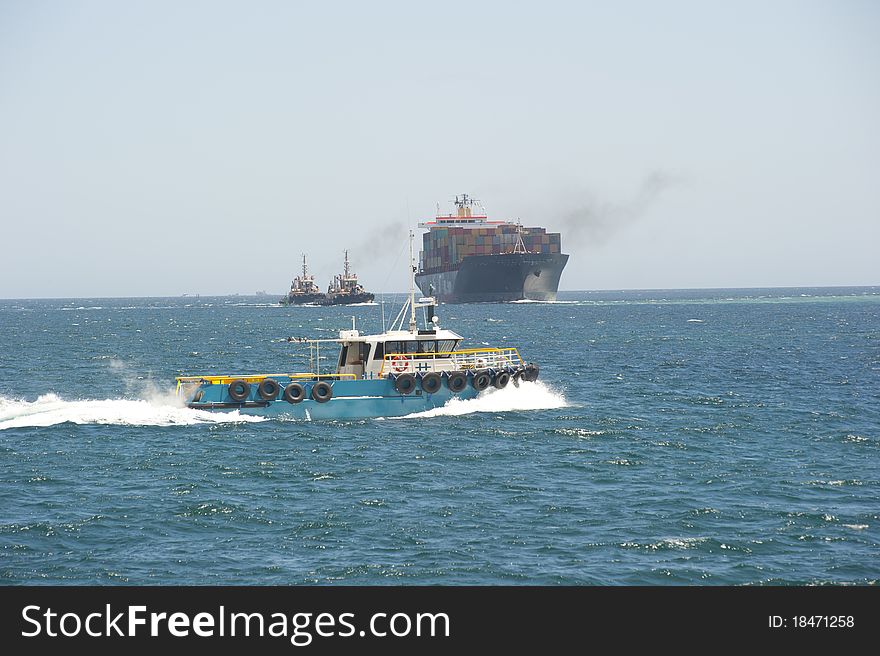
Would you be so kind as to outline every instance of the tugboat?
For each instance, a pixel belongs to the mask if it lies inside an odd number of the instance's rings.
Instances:
[[[322,305],[348,305],[358,303],[371,303],[374,299],[374,294],[364,290],[363,286],[359,284],[357,274],[351,271],[347,249],[345,252],[343,273],[335,276],[329,286],[326,296],[318,303]]]
[[[302,256],[302,275],[294,278],[291,285],[290,292],[279,301],[282,305],[298,304],[316,304],[320,303],[326,299],[326,295],[322,293],[314,280],[314,278],[308,271],[307,263],[305,253]]]
[[[459,349],[462,336],[450,330],[441,329],[435,312],[436,300],[428,296],[416,301],[414,274],[416,270],[410,233],[410,295],[389,329],[380,334],[361,335],[354,325],[351,330],[341,330],[337,339],[306,339],[293,341],[307,344],[310,350],[310,371],[302,373],[188,376],[177,378],[177,394],[191,408],[205,410],[235,410],[250,414],[291,416],[295,418],[323,420],[401,416],[441,406],[453,398],[470,399],[490,387],[502,389],[508,385],[536,381],[539,371],[537,365],[524,363],[516,348]],[[339,347],[335,368],[330,371],[321,371],[321,349]],[[416,309],[425,310],[425,328],[417,328]]]

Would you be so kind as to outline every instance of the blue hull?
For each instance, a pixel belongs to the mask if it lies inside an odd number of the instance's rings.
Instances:
[[[436,393],[429,394],[418,388],[406,395],[398,393],[391,378],[368,380],[323,380],[332,388],[332,398],[322,403],[311,398],[311,391],[317,380],[299,381],[305,388],[307,398],[297,403],[291,403],[283,399],[281,392],[275,400],[264,400],[258,394],[257,385],[251,385],[249,395],[240,402],[230,398],[228,384],[202,384],[188,395],[187,406],[196,409],[227,411],[237,410],[242,413],[258,415],[286,417],[309,420],[326,420],[405,416],[442,406],[453,398],[468,399],[476,397],[478,393],[470,384],[456,395],[446,387],[446,381]],[[289,379],[275,378],[283,390]]]

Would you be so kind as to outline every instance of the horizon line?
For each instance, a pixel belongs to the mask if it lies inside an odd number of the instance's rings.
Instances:
[[[559,290],[560,293],[632,292],[692,291],[772,290],[799,289],[835,289],[858,288],[880,288],[880,284],[862,284],[856,285],[848,284],[846,285],[792,285],[770,286],[722,287],[711,286],[707,287],[666,287],[579,289],[571,289]],[[22,296],[2,297],[0,301],[29,300],[63,300],[86,299],[123,299],[182,298],[263,297],[275,298],[277,294],[240,293],[231,292],[227,293],[189,293],[157,295],[65,296],[38,296],[26,297]],[[376,292],[373,294],[389,296],[408,295],[409,291]]]

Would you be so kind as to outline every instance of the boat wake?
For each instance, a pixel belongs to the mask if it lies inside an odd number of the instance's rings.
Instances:
[[[46,427],[64,423],[83,424],[139,426],[174,426],[181,425],[253,422],[266,421],[266,418],[241,414],[237,411],[219,413],[185,408],[173,392],[145,399],[65,400],[51,393],[40,396],[36,401],[31,402],[0,397],[0,430],[31,427]]]
[[[53,393],[42,395],[35,402],[0,397],[0,430],[20,428],[48,427],[66,423],[81,425],[107,425],[160,427],[271,421],[268,417],[242,414],[238,411],[219,412],[191,409],[184,406],[174,392],[152,395],[145,399],[65,400]],[[567,407],[569,403],[562,394],[553,390],[542,381],[532,383],[522,382],[518,388],[511,385],[502,390],[491,388],[473,399],[465,400],[454,398],[441,407],[394,418],[399,419],[466,415],[474,413],[494,413],[527,410],[541,410]]]
[[[522,299],[517,300],[509,301],[509,303],[514,304],[567,304],[565,305],[573,304],[577,304],[580,302],[577,300],[544,300]]]
[[[492,413],[527,410],[539,410],[563,408],[570,405],[562,393],[552,390],[544,381],[522,382],[518,388],[511,384],[502,390],[491,388],[485,391],[475,398],[465,400],[453,398],[443,406],[397,418],[402,419],[447,416],[458,416],[476,413]]]

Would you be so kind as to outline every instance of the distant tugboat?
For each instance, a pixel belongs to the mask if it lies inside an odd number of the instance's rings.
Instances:
[[[368,303],[374,301],[374,294],[364,290],[363,286],[359,284],[357,275],[351,271],[348,256],[348,250],[345,250],[344,266],[343,273],[336,275],[328,288],[328,292],[324,298],[316,303],[323,305],[346,305],[358,303]]]
[[[281,305],[298,304],[320,304],[326,299],[326,295],[322,293],[314,280],[313,276],[309,274],[305,254],[302,255],[302,275],[294,278],[291,285],[290,292],[280,300]]]

